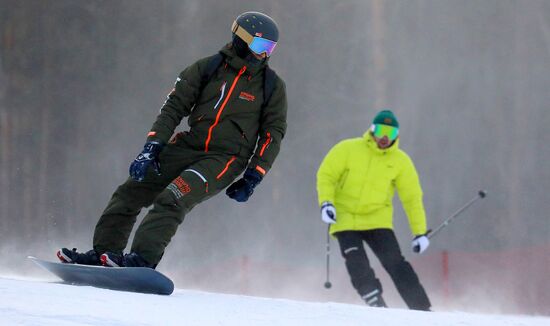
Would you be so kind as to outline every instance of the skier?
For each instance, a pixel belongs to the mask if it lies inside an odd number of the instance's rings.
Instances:
[[[360,138],[343,140],[332,148],[322,162],[317,173],[317,189],[322,221],[330,225],[330,233],[337,238],[353,286],[367,304],[376,307],[386,307],[382,294],[382,286],[370,265],[363,244],[367,243],[391,277],[398,291],[410,309],[421,310],[429,310],[431,305],[425,291],[412,267],[403,257],[393,230],[392,217],[393,213],[392,198],[396,188],[408,218],[411,230],[415,236],[412,244],[414,252],[423,253],[429,245],[427,235],[425,214],[422,198],[422,191],[416,170],[409,156],[399,148],[399,124],[392,111],[384,110],[376,115],[369,130]]]
[[[284,81],[268,67],[268,61],[277,43],[279,34],[276,22],[267,15],[256,12],[245,12],[237,17],[232,26],[232,41],[224,46],[217,54],[199,60],[185,69],[179,76],[150,131],[143,149],[129,168],[130,178],[117,188],[96,225],[93,240],[93,249],[85,252],[63,248],[56,253],[61,262],[94,265],[155,268],[185,215],[197,204],[215,195],[228,186],[225,194],[239,202],[246,202],[271,167],[278,154],[286,129],[287,100]],[[152,206],[136,231],[130,253],[122,254],[141,208]],[[176,135],[169,141],[182,118],[187,116],[190,129]],[[244,171],[244,177],[232,183]]]

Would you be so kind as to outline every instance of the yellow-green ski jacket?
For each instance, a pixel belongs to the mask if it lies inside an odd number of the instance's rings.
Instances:
[[[317,173],[317,188],[319,205],[326,201],[333,203],[336,209],[336,223],[331,225],[330,234],[342,231],[380,229],[378,228],[393,229],[393,209],[392,200],[395,190],[397,190],[404,209],[407,215],[413,235],[426,234],[426,220],[422,197],[423,195],[417,172],[411,159],[405,152],[398,148],[399,139],[390,147],[384,150],[379,149],[370,132],[366,132],[363,137],[343,140],[332,148],[322,162]]]

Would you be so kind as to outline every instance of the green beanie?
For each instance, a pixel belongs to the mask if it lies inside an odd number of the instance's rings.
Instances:
[[[382,124],[399,128],[399,124],[395,116],[392,111],[388,110],[383,110],[378,113],[375,117],[372,123],[375,124]]]

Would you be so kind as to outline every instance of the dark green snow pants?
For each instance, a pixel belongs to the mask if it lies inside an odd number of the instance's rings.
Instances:
[[[157,175],[150,167],[143,181],[139,182],[129,179],[117,188],[97,224],[95,230],[93,241],[94,249],[100,254],[106,251],[121,253],[126,247],[137,216],[143,207],[154,205],[144,218],[137,230],[131,247],[131,251],[138,253],[150,264],[158,264],[165,250],[185,216],[195,205],[213,196],[229,185],[245,169],[248,159],[239,156],[194,150],[185,145],[177,144],[167,144],[159,156],[161,175]]]

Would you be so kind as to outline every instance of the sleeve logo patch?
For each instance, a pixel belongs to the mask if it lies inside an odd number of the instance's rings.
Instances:
[[[249,93],[242,91],[239,96],[239,98],[248,101],[253,102],[255,100],[255,96]]]

